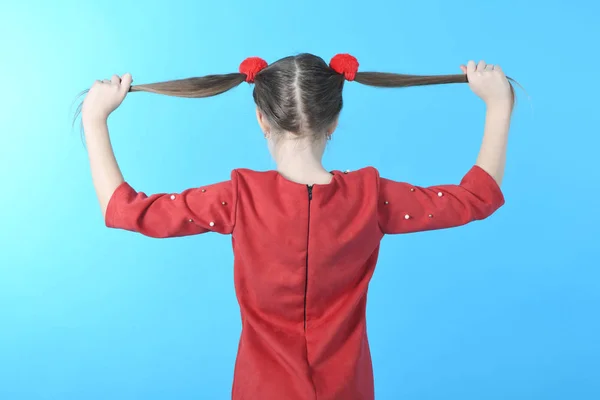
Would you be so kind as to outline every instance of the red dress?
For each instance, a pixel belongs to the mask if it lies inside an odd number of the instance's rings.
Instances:
[[[213,232],[232,235],[235,286],[242,317],[242,329],[233,382],[232,398],[236,400],[368,400],[374,398],[373,374],[365,320],[367,289],[377,261],[380,241],[385,234],[396,234],[454,227],[487,217],[505,203],[502,192],[492,177],[475,165],[464,177],[459,185],[444,185],[425,188],[381,178],[375,168],[366,168],[350,173],[335,172],[331,184],[308,186],[288,181],[275,171],[259,172],[243,169],[234,170],[229,181],[173,194],[158,194],[147,196],[124,183],[116,189],[108,205],[106,216],[106,226],[138,232],[148,236],[162,238]]]

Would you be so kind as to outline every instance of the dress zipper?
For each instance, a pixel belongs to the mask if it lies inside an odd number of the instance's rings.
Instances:
[[[307,241],[305,273],[305,277],[304,300],[304,329],[306,332],[307,306],[307,300],[308,278],[308,251],[310,231],[310,223],[311,205],[313,194],[313,185],[307,185],[308,193],[308,222],[307,237]]]

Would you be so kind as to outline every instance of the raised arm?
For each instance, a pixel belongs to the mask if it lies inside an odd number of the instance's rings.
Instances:
[[[476,65],[474,61],[470,61],[466,66],[461,66],[462,71],[467,74],[471,90],[486,103],[486,117],[482,144],[476,164],[491,175],[500,186],[502,182],[505,168],[508,137],[511,117],[514,100],[512,89],[500,66],[496,65],[488,65],[482,60]]]
[[[447,228],[463,225],[473,221],[487,218],[503,205],[505,200],[500,188],[504,174],[508,134],[513,102],[512,88],[499,66],[486,65],[483,61],[477,65],[471,60],[467,66],[460,67],[468,76],[470,88],[486,103],[486,118],[482,145],[475,165],[468,171],[459,184],[425,187],[379,178],[379,224],[384,234],[396,234]]]
[[[132,79],[131,74],[126,74],[121,78],[115,74],[111,80],[96,81],[87,94],[82,107],[82,120],[90,164],[92,177],[94,185],[103,216],[107,215],[106,211],[110,198],[115,191],[124,181],[123,177],[113,152],[107,124],[108,117],[122,102],[127,94],[131,85]]]
[[[235,214],[237,202],[237,184],[235,171],[231,180],[199,188],[189,189],[179,193],[162,193],[149,195],[135,190],[125,181],[115,158],[111,144],[107,124],[107,118],[122,102],[129,90],[132,77],[128,74],[120,78],[116,75],[109,81],[96,82],[86,96],[82,109],[82,117],[94,186],[105,222],[108,227],[122,229],[137,232],[147,236],[161,238],[183,236],[203,233],[212,231],[224,234],[232,233],[235,222]]]

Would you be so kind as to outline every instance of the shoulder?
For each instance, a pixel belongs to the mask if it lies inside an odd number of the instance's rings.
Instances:
[[[275,181],[280,177],[277,171],[272,170],[260,171],[244,168],[239,168],[232,170],[231,175],[232,180],[263,182]],[[333,174],[343,178],[344,181],[348,182],[371,181],[379,182],[378,181],[380,177],[379,172],[375,167],[368,166],[355,170],[332,170]]]
[[[244,180],[261,181],[265,181],[273,180],[277,178],[277,172],[272,170],[263,171],[259,171],[246,168],[238,168],[231,171],[231,176],[232,180]]]
[[[376,168],[371,166],[367,166],[353,171],[348,170],[344,171],[335,171],[335,173],[343,176],[344,181],[351,183],[359,183],[357,182],[372,183],[370,182],[377,184],[379,180],[379,172]]]
[[[231,181],[234,182],[239,192],[259,194],[263,192],[268,193],[278,190],[278,187],[281,183],[277,172],[272,170],[263,171],[259,171],[246,168],[238,168],[231,171]]]
[[[368,178],[377,177],[379,176],[379,172],[375,167],[371,166],[367,166],[357,170],[352,174]]]

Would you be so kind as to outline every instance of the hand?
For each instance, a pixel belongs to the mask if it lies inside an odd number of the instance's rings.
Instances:
[[[511,86],[500,66],[487,64],[483,60],[477,64],[473,61],[469,61],[467,66],[461,65],[462,72],[467,75],[470,88],[473,92],[485,102],[488,106],[493,104],[512,105],[513,101],[513,94]]]
[[[82,121],[97,120],[106,120],[113,111],[120,106],[129,91],[132,82],[132,78],[131,74],[126,74],[121,77],[114,75],[111,80],[96,81],[88,92],[82,106]]]

